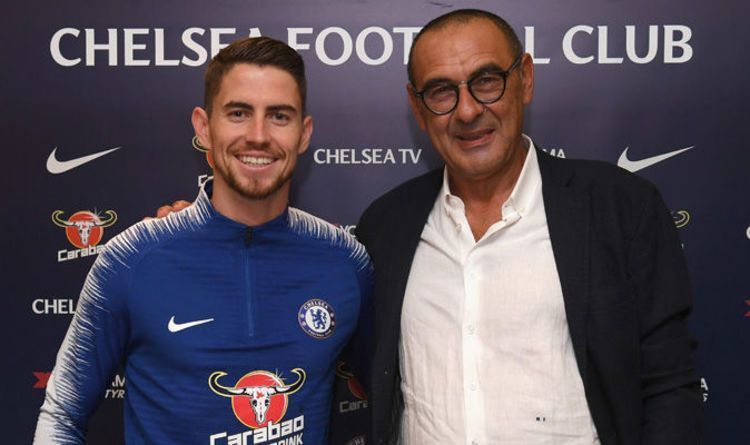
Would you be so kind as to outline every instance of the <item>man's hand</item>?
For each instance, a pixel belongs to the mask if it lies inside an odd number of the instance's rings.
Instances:
[[[156,212],[156,218],[162,218],[167,216],[173,212],[178,212],[184,209],[192,204],[191,202],[183,200],[179,200],[174,202],[170,205],[165,205],[158,208]],[[154,219],[152,217],[145,217],[144,220]]]

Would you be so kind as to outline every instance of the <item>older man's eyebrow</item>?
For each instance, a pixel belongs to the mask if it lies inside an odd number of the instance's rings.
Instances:
[[[483,65],[476,69],[469,75],[468,79],[463,80],[468,80],[480,74],[488,72],[505,72],[498,64],[492,62]],[[454,80],[447,77],[436,77],[426,81],[422,89],[424,90],[436,85],[450,84],[454,85],[458,83]]]
[[[498,64],[492,62],[483,65],[476,69],[470,74],[469,79],[470,79],[480,74],[490,72],[505,72]]]
[[[431,87],[436,85],[451,84],[455,84],[454,80],[447,77],[434,77],[436,78],[431,78],[425,81],[424,86],[423,84],[422,90],[425,90]]]

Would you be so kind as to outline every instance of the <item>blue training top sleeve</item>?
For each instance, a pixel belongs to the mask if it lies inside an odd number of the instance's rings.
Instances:
[[[101,402],[104,391],[117,368],[121,364],[128,335],[126,306],[125,299],[128,285],[129,267],[124,261],[124,255],[127,248],[127,243],[117,243],[115,237],[99,256],[90,270],[80,295],[76,312],[58,353],[55,366],[47,386],[45,400],[42,406],[35,433],[34,444],[85,444],[89,416]]]

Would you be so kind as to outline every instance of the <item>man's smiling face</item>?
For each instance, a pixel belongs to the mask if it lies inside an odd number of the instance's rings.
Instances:
[[[304,116],[298,84],[288,72],[273,66],[262,66],[246,63],[237,63],[222,78],[219,90],[213,100],[210,115],[204,114],[202,130],[196,130],[202,143],[208,147],[213,161],[215,187],[235,193],[246,199],[264,199],[288,192],[290,178],[296,166],[297,156],[307,150],[312,130],[312,118]]]
[[[499,101],[489,104],[478,103],[471,95],[465,85],[460,85],[458,104],[454,110],[444,115],[436,115],[426,108],[410,87],[410,103],[420,127],[427,132],[433,145],[438,151],[445,162],[450,176],[458,180],[483,180],[501,173],[520,156],[525,153],[522,140],[523,107],[531,101],[533,90],[533,67],[529,55],[523,55],[519,66],[507,76],[505,92]],[[451,23],[425,33],[417,42],[412,55],[414,87],[421,90],[436,79],[457,84],[470,78],[487,67],[492,67],[507,70],[519,55],[513,52],[507,38],[495,24],[486,19],[473,19],[463,23]]]

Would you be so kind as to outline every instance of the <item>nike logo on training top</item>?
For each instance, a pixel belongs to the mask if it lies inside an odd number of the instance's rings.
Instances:
[[[173,315],[169,321],[168,326],[168,330],[173,333],[174,333],[193,327],[214,321],[214,318],[198,320],[189,322],[181,323],[176,323]]]
[[[651,157],[635,161],[628,159],[627,154],[629,146],[621,154],[617,162],[618,166],[631,172],[635,172],[646,168],[687,151],[695,146],[688,147]]]
[[[99,152],[89,155],[65,161],[61,161],[56,158],[56,151],[57,147],[55,147],[50,154],[47,160],[46,169],[53,174],[59,174],[64,173],[108,154],[121,148],[122,147],[117,147]]]

